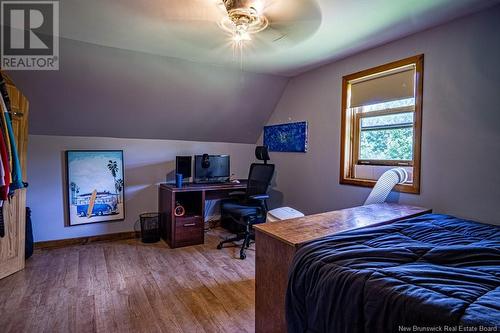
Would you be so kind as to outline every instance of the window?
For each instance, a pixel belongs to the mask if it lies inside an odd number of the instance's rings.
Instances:
[[[341,168],[340,183],[345,184],[365,186],[373,186],[382,173],[393,167],[403,167],[408,171],[410,178],[407,183],[396,186],[397,191],[412,193],[419,193],[420,173],[420,154],[423,76],[423,55],[419,55],[343,77],[342,106],[342,135]]]

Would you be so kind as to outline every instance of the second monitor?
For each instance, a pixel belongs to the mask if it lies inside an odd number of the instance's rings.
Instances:
[[[230,159],[229,155],[211,155],[206,154],[202,155],[195,155],[194,176],[194,183],[221,183],[229,181],[230,175]]]

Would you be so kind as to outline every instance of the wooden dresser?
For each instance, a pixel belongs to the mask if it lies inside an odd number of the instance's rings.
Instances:
[[[291,263],[297,250],[302,244],[344,231],[370,226],[385,224],[432,212],[430,209],[412,206],[384,203],[339,210],[278,222],[267,223],[254,226],[256,235],[256,287],[255,291],[256,327],[256,332],[286,332],[285,307],[285,297],[288,279],[288,274]]]

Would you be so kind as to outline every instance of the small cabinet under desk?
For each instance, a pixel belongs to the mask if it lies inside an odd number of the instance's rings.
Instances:
[[[186,184],[182,187],[178,188],[173,184],[161,184],[159,188],[159,211],[161,214],[160,230],[161,236],[171,248],[202,244],[204,243],[205,200],[220,199],[228,198],[230,192],[241,190],[246,188],[246,181],[240,179],[240,183],[208,184]],[[175,216],[175,212],[176,202],[184,207],[185,211],[184,216]]]

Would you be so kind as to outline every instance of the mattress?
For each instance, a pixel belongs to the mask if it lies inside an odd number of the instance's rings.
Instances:
[[[365,228],[334,235],[305,245],[297,251],[290,271],[286,300],[286,313],[289,332],[350,332],[461,331],[494,331],[500,329],[500,227],[457,218],[448,215],[429,214],[383,226]]]

